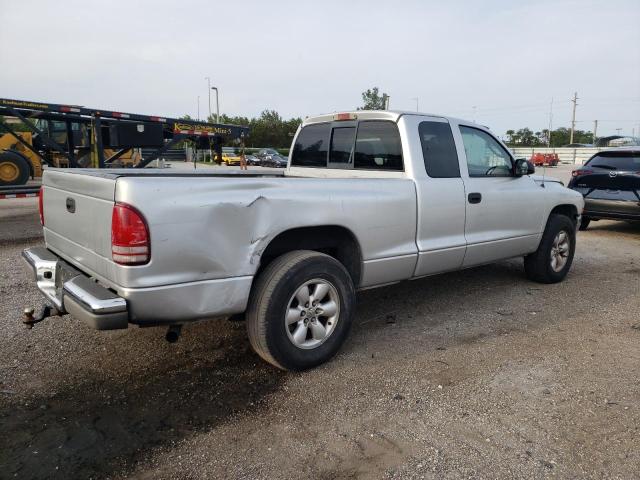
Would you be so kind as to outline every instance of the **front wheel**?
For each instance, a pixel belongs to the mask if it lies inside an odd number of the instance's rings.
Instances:
[[[342,264],[332,257],[318,252],[300,250],[285,254],[275,260],[259,275],[252,290],[246,315],[249,340],[253,348],[263,359],[279,368],[298,371],[312,368],[329,360],[335,355],[346,338],[351,326],[355,301],[355,290],[350,276]]]
[[[556,283],[562,281],[566,276],[571,266],[575,250],[576,236],[574,222],[568,217],[564,215],[552,214],[549,218],[539,246],[536,252],[526,256],[524,260],[525,272],[528,278],[540,283]]]

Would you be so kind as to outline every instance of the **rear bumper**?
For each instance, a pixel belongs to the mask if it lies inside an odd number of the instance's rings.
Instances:
[[[635,220],[640,220],[640,201],[597,199],[586,197],[583,216],[598,218],[626,219]]]
[[[38,247],[24,250],[22,256],[28,271],[45,298],[62,313],[69,313],[98,330],[107,330],[127,328],[129,317],[126,300],[100,285],[67,263],[45,248]]]
[[[253,277],[249,276],[227,278],[159,286],[147,288],[106,288],[87,275],[66,262],[46,248],[38,247],[24,250],[22,255],[30,275],[46,299],[62,313],[69,313],[98,330],[106,330],[127,328],[129,323],[145,326],[180,323],[218,316],[235,314],[245,311]]]

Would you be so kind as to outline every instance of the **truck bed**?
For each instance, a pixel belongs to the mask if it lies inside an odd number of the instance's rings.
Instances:
[[[139,170],[47,169],[43,180],[44,218],[44,235],[47,248],[77,268],[124,298],[134,291],[200,284],[232,278],[252,278],[259,267],[262,253],[276,236],[293,228],[330,225],[349,229],[362,249],[363,270],[360,287],[407,278],[413,274],[417,254],[416,239],[416,193],[414,181],[406,178],[363,179],[287,177],[280,171],[260,173],[234,171],[222,172],[182,172],[159,170]],[[144,216],[149,230],[151,258],[147,264],[136,266],[119,265],[112,260],[111,231],[112,211],[115,203],[124,203],[132,206]],[[195,317],[207,311],[205,298],[198,298],[202,305],[193,304]]]

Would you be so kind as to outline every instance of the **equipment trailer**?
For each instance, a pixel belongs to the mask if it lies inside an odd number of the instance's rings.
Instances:
[[[24,185],[31,178],[41,175],[41,164],[58,167],[92,167],[99,168],[122,167],[123,159],[127,159],[126,166],[143,168],[179,142],[189,140],[195,142],[196,148],[212,149],[219,154],[223,143],[246,138],[249,132],[247,127],[203,122],[190,119],[179,119],[120,112],[76,106],[0,98],[0,186]],[[136,149],[151,148],[151,153],[142,157]],[[29,131],[24,132],[16,129],[19,124]]]

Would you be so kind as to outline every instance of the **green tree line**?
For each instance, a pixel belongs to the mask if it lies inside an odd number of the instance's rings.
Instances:
[[[535,132],[527,127],[516,130],[511,129],[506,131],[506,144],[512,147],[525,146],[547,146],[549,143],[549,129],[544,129]],[[570,129],[562,127],[551,131],[551,139],[550,146],[555,147],[560,147],[570,143]],[[573,143],[590,144],[594,143],[593,133],[589,131],[578,130],[574,130]]]
[[[245,141],[245,146],[252,148],[255,147],[289,148],[298,126],[302,123],[302,118],[283,119],[275,110],[265,110],[256,118],[250,118],[242,116],[232,116],[225,114],[220,114],[220,123],[246,126],[250,128],[249,138]],[[211,116],[206,120],[211,123],[216,123],[216,116]]]

